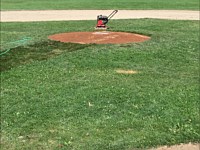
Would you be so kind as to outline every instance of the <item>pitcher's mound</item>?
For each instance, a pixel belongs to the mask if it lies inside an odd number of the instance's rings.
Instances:
[[[101,44],[118,44],[127,43],[142,42],[150,39],[150,37],[138,34],[129,33],[123,32],[113,32],[104,31],[100,32],[76,32],[62,33],[49,36],[48,38],[52,40],[69,43],[73,43],[88,44],[92,43]]]

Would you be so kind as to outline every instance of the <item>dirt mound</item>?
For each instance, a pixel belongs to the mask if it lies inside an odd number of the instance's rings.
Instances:
[[[63,33],[52,35],[51,34],[48,38],[52,40],[69,43],[67,42],[73,43],[88,44],[92,43],[101,44],[117,44],[128,43],[139,42],[143,42],[150,39],[150,37],[138,34],[129,33],[123,32],[114,32],[104,31],[101,31],[97,32],[75,32]]]

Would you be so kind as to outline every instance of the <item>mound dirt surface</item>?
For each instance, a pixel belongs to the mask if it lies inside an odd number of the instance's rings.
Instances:
[[[69,43],[89,44],[91,43],[102,44],[117,44],[128,43],[139,42],[143,42],[150,39],[150,37],[138,34],[129,33],[123,32],[113,32],[105,31],[102,31],[98,32],[75,32],[63,33],[52,35],[51,34],[48,38],[52,40]]]

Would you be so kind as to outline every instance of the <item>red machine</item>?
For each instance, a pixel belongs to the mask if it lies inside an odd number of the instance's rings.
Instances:
[[[95,28],[96,29],[107,29],[108,27],[106,25],[111,18],[118,12],[118,10],[114,10],[109,16],[98,15],[97,18],[97,24]]]

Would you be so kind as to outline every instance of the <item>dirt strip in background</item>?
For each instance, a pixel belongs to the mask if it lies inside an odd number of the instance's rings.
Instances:
[[[20,22],[41,21],[56,21],[77,20],[96,20],[97,15],[108,15],[114,10],[46,10],[42,11],[42,10],[38,11],[34,10],[32,11],[1,11],[1,22]],[[165,19],[176,20],[200,20],[200,11],[179,10],[119,10],[119,12],[112,18],[115,19],[130,19],[149,18]]]

